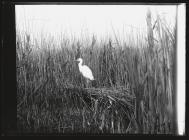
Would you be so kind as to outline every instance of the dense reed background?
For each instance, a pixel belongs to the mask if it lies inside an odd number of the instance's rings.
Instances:
[[[97,41],[95,36],[86,43],[79,40],[71,41],[64,36],[61,36],[59,41],[55,41],[52,37],[47,38],[43,37],[41,41],[37,40],[31,42],[31,36],[29,33],[21,34],[17,28],[17,34],[16,49],[17,57],[16,61],[17,67],[17,110],[18,130],[22,133],[89,133],[129,133],[133,134],[138,133],[149,134],[174,134],[176,129],[175,122],[174,108],[175,100],[175,88],[174,84],[175,78],[175,74],[176,28],[172,29],[159,17],[156,21],[155,25],[152,25],[150,11],[146,17],[148,32],[145,44],[140,42],[140,37],[133,39],[134,45],[124,41],[114,40],[110,38],[104,41]],[[78,57],[82,57],[85,63],[92,69],[96,82],[94,88],[99,89],[108,89],[112,90],[122,88],[127,88],[130,96],[135,95],[135,103],[133,108],[124,113],[119,107],[117,102],[110,108],[108,100],[96,99],[91,106],[91,111],[83,101],[79,98],[75,98],[69,94],[77,94],[78,90],[68,91],[64,90],[67,88],[76,88],[74,87],[84,88],[85,81],[79,73],[77,63],[73,61]],[[155,39],[154,34],[158,37]]]

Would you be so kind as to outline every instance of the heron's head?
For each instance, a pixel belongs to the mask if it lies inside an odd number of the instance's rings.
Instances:
[[[84,61],[83,60],[82,58],[79,58],[75,61],[80,62]]]

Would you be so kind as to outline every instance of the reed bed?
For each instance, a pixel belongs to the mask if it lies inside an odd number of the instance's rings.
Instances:
[[[58,43],[51,38],[31,42],[30,34],[22,34],[17,31],[17,41],[16,48],[17,57],[16,61],[17,67],[17,109],[18,129],[20,133],[109,133],[140,134],[175,134],[174,104],[175,94],[174,84],[175,76],[175,70],[176,28],[172,30],[158,17],[154,28],[151,24],[150,13],[148,13],[147,20],[148,31],[146,44],[141,44],[139,40],[133,40],[136,45],[129,44],[123,41],[124,43],[115,42],[110,38],[105,41],[97,41],[94,37],[87,43],[77,40],[71,42],[63,36]],[[82,57],[85,63],[92,69],[95,79],[95,85],[90,89],[85,88],[85,80],[79,73],[77,65],[74,61],[77,57]],[[157,33],[158,37],[155,42],[153,33]]]

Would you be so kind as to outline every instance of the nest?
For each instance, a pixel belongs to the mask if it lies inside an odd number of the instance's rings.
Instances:
[[[89,88],[71,87],[67,87],[63,88],[64,93],[66,93],[66,96],[70,98],[71,101],[72,99],[72,104],[77,104],[75,105],[79,106],[80,102],[84,103],[86,105],[90,108],[96,104],[94,103],[98,101],[100,105],[104,105],[105,103],[107,104],[103,107],[106,108],[115,108],[113,109],[118,110],[122,109],[122,111],[126,112],[129,119],[131,119],[135,111],[135,97],[134,95],[129,88]]]
[[[105,124],[107,124],[107,129],[109,129],[111,125],[108,125],[108,122],[114,122],[115,124],[121,121],[122,122],[122,126],[120,126],[121,130],[127,133],[129,130],[130,125],[135,121],[135,114],[136,110],[135,105],[136,107],[135,97],[134,95],[129,88],[91,88],[71,87],[65,87],[67,88],[63,88],[64,93],[70,102],[71,100],[70,107],[74,106],[81,109],[84,108],[88,108],[89,112],[91,112],[92,116],[97,116],[94,118],[102,119],[103,113],[104,115],[104,120],[100,127],[101,128],[105,128]],[[121,124],[117,124],[117,128],[119,125]],[[120,132],[122,131],[117,131]]]

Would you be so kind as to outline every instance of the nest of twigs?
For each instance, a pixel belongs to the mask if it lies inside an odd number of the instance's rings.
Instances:
[[[108,130],[108,132],[110,132],[110,128],[114,129],[111,131],[115,130],[115,126],[117,131],[115,132],[124,133],[129,133],[130,129],[132,123],[135,118],[135,98],[134,94],[129,90],[131,89],[119,88],[84,88],[70,87],[72,88],[67,87],[63,89],[65,95],[65,92],[68,99],[70,102],[70,106],[73,106],[79,108],[85,108],[89,110],[93,115],[92,114],[93,118],[95,115],[95,120],[97,120],[101,122],[102,123],[97,123],[99,128]]]

